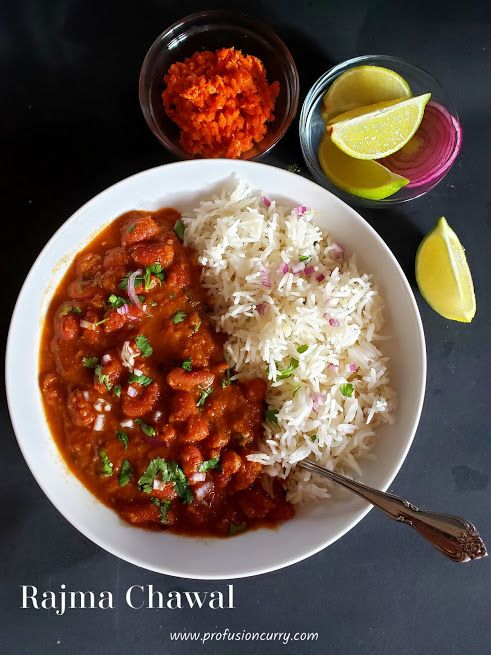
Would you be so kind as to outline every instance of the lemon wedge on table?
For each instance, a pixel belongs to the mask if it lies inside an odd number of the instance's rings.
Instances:
[[[425,107],[432,94],[428,93],[404,100],[389,100],[354,109],[337,116],[329,122],[326,128],[336,146],[349,156],[359,159],[377,159],[388,156],[402,148],[415,134],[423,118]]]
[[[463,247],[454,231],[450,227],[443,216],[437,223],[434,229],[425,236],[419,247],[416,257],[416,280],[421,293],[426,302],[438,313],[447,319],[463,322],[470,322],[474,317],[476,310],[476,303],[472,278]]]
[[[389,100],[410,98],[412,94],[409,85],[398,73],[380,66],[362,65],[350,69],[343,73],[332,83],[323,99],[323,113],[326,120],[330,119],[334,116],[355,108]]]
[[[320,165],[325,175],[339,188],[359,197],[375,200],[380,200],[393,194],[408,183],[408,179],[392,172],[382,165],[374,161],[355,159],[347,155],[334,145],[329,135],[325,134],[320,143],[318,151],[318,157]]]

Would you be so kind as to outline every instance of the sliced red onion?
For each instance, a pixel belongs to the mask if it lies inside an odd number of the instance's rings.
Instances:
[[[213,484],[210,480],[201,484],[200,484],[193,489],[195,497],[199,500],[203,500],[205,496],[213,491]]]
[[[332,327],[339,327],[340,324],[338,319],[334,318],[329,318],[329,325]]]
[[[350,372],[354,372],[356,371],[358,367],[357,367],[356,363],[353,362],[348,365],[348,369]]]
[[[298,262],[292,266],[291,271],[294,274],[298,274],[304,271],[305,269],[305,263],[303,262]]]
[[[268,197],[264,196],[262,196],[262,201],[264,205],[268,208],[271,206],[272,202]]]
[[[325,399],[325,398],[324,394],[320,393],[311,393],[310,397],[312,402],[312,407],[313,411],[317,412],[319,408],[323,403]]]
[[[321,273],[317,275],[315,279],[317,280],[315,281],[321,282],[325,280],[325,275]]]
[[[110,354],[104,354],[101,360],[101,362],[103,365],[108,363],[112,361],[112,358]]]
[[[287,263],[283,263],[276,269],[276,273],[279,274],[284,274],[288,273],[289,268]]]
[[[79,323],[81,327],[86,329],[95,330],[97,326],[95,325],[97,324],[81,319]]]
[[[315,270],[314,266],[310,265],[309,265],[305,267],[304,272],[305,275],[308,276],[312,275],[315,271]]]
[[[461,148],[462,142],[462,127],[456,118],[448,112],[446,108],[434,101],[430,101],[426,106],[422,122],[414,136],[402,149],[390,156],[379,161],[391,171],[410,179],[407,188],[413,188],[428,184],[442,177],[453,164]]]
[[[267,309],[267,304],[265,303],[259,303],[256,307],[257,310],[260,315],[264,315]]]
[[[126,303],[120,307],[119,306],[116,310],[118,314],[123,315],[127,315],[129,311],[129,305]]]
[[[132,386],[128,386],[127,393],[129,397],[134,398],[138,396],[138,392],[137,389]]]
[[[296,212],[299,217],[301,216],[307,211],[307,207],[303,206],[300,206],[296,208]]]
[[[204,472],[195,472],[188,476],[188,481],[193,484],[193,483],[204,482],[206,479],[206,473]]]
[[[128,295],[133,304],[138,307],[143,312],[143,306],[135,290],[135,281],[136,277],[142,274],[142,270],[138,269],[131,274],[128,279],[128,283],[127,288]]]
[[[260,271],[260,275],[261,283],[263,287],[270,288],[271,286],[271,282],[269,274],[269,272],[265,267],[261,267]]]

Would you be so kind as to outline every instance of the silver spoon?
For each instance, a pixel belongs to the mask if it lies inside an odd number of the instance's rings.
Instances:
[[[311,472],[334,481],[357,494],[381,510],[391,518],[409,525],[414,528],[446,557],[457,562],[464,562],[485,557],[487,553],[485,545],[474,525],[462,518],[455,516],[421,510],[406,500],[397,496],[371,488],[327,469],[308,459],[298,462],[299,466]]]

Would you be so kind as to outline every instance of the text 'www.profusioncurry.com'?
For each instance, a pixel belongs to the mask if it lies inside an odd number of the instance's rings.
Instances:
[[[253,632],[244,630],[237,632],[232,631],[227,628],[222,631],[212,632],[170,632],[170,641],[192,641],[204,643],[210,642],[231,641],[251,641],[255,642],[262,641],[273,641],[282,643],[286,645],[291,642],[306,641],[318,641],[318,632]]]

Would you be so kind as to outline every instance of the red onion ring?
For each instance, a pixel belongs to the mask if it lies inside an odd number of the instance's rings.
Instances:
[[[393,172],[407,177],[410,181],[406,188],[413,188],[428,184],[441,178],[451,167],[460,151],[462,143],[462,127],[454,116],[449,113],[447,109],[438,103],[431,101],[426,106],[422,122],[413,138],[399,151],[390,156],[379,161]]]
[[[143,313],[143,306],[135,290],[135,278],[143,273],[142,269],[137,269],[139,270],[135,271],[129,276],[128,281],[127,289],[128,295],[133,304],[139,308]]]

